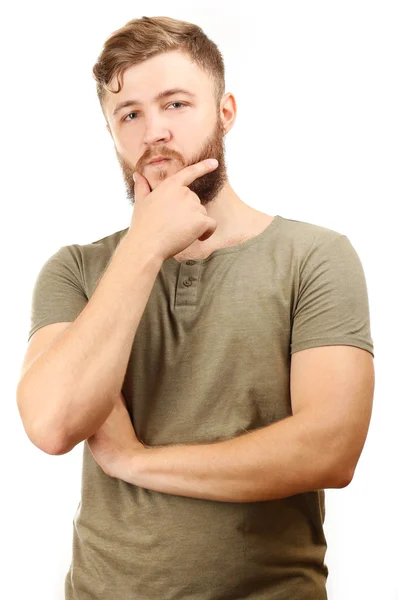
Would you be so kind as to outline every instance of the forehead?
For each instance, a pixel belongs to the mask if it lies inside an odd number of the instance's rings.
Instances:
[[[114,111],[118,105],[131,99],[141,104],[152,103],[159,92],[173,88],[182,88],[189,91],[199,97],[209,92],[211,84],[209,76],[202,70],[187,56],[178,51],[171,51],[150,58],[139,64],[130,67],[125,70],[121,78],[122,87],[119,93],[107,93],[107,112],[112,117]],[[117,81],[115,76],[108,87],[113,90],[117,90]]]

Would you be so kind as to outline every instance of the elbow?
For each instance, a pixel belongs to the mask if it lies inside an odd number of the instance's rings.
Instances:
[[[49,455],[60,455],[65,454],[71,450],[74,446],[71,446],[62,436],[49,435],[48,430],[46,431],[36,428],[29,428],[24,425],[25,431],[29,439],[37,448]]]
[[[347,473],[349,474],[345,474],[344,477],[340,477],[339,482],[338,480],[338,485],[334,486],[337,488],[341,488],[340,489],[347,487],[351,482],[353,478],[353,473]]]
[[[63,433],[53,431],[56,429],[53,424],[44,423],[44,419],[39,419],[30,412],[28,407],[34,404],[30,398],[22,395],[19,385],[17,391],[17,408],[26,434],[32,444],[45,453],[51,455],[60,455],[69,452],[76,444],[72,445]]]
[[[40,450],[50,455],[60,455],[69,452],[72,448],[68,447],[64,440],[58,438],[52,437],[39,431],[35,428],[27,424],[22,421],[25,432],[27,436],[34,446],[35,446]]]
[[[46,440],[39,444],[35,444],[38,448],[47,454],[52,455],[60,455],[68,453],[72,448],[61,442],[61,443],[56,440]]]
[[[67,453],[71,451],[75,446],[75,444],[72,445],[62,438],[47,438],[43,437],[40,445],[40,449],[44,452],[51,455],[62,455]]]
[[[65,437],[60,435],[50,435],[48,432],[50,428],[39,427],[36,422],[28,418],[25,414],[19,403],[18,405],[18,409],[24,430],[28,438],[32,443],[36,447],[47,454],[54,455],[58,455],[67,453],[74,447],[67,443]]]
[[[326,484],[321,487],[330,488],[337,488],[341,489],[347,487],[351,483],[354,474],[355,468],[344,468],[340,464],[331,471],[329,469],[326,479],[327,479]]]
[[[341,440],[341,436],[335,434],[332,438],[324,436],[328,442],[327,446],[325,445],[319,447],[318,454],[323,459],[319,463],[322,472],[320,476],[322,481],[322,487],[327,488],[336,488],[341,489],[347,487],[352,481],[359,457],[352,447],[352,444],[344,444]]]

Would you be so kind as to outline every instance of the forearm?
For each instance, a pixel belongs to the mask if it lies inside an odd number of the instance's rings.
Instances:
[[[183,445],[160,447],[148,447],[146,451],[126,463],[122,479],[132,484],[159,492],[218,501],[241,502],[251,502],[277,499],[308,491],[332,487],[342,487],[348,483],[346,473],[339,472],[337,460],[338,455],[337,440],[329,431],[316,428],[306,415],[297,414],[266,427],[255,430],[230,440],[208,444]]]
[[[120,393],[136,331],[143,313],[161,264],[160,259],[145,248],[125,237],[116,249],[104,273],[86,306],[76,319],[46,351],[38,357],[25,373],[18,387],[18,394],[22,401],[26,419],[35,424],[34,430],[38,439],[52,439],[55,446],[65,447],[65,451],[72,449],[76,444],[92,435],[103,423],[111,411],[116,394]]]

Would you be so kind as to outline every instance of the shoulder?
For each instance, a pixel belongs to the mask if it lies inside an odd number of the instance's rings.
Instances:
[[[118,231],[96,240],[86,243],[73,243],[61,247],[58,252],[61,258],[68,262],[72,262],[83,267],[88,267],[96,265],[107,264],[120,242],[128,231],[128,228]]]
[[[307,246],[316,243],[318,244],[327,243],[340,237],[346,237],[344,234],[338,231],[318,224],[297,220],[291,219],[284,217],[280,217],[280,231],[286,239],[296,242],[302,242],[302,245]]]

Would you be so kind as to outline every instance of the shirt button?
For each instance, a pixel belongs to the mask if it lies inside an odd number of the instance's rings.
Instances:
[[[196,264],[196,261],[194,260],[190,260],[192,259],[186,261],[187,266],[188,265],[192,265]]]
[[[187,288],[188,287],[192,285],[192,281],[189,279],[191,278],[187,279],[183,281],[183,286],[184,284]]]

